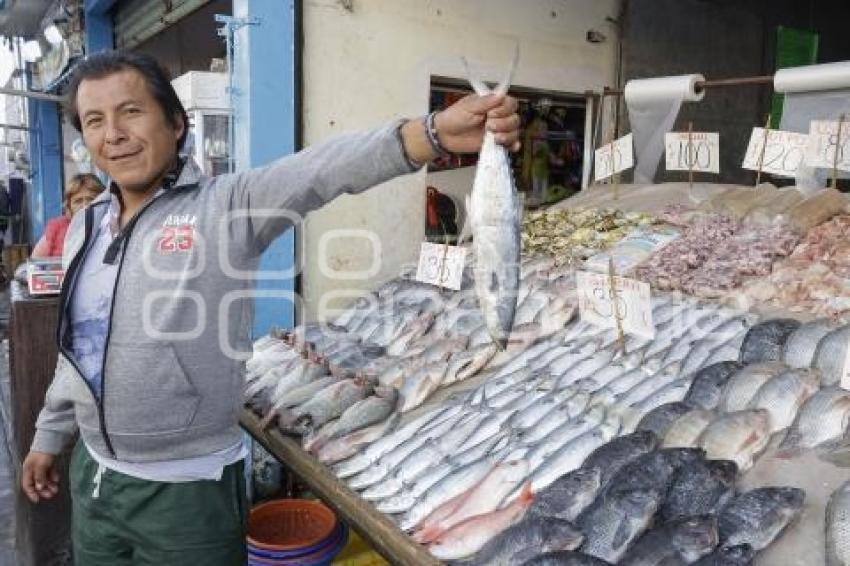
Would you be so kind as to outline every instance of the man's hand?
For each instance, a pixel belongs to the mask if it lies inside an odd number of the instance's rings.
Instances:
[[[59,474],[55,467],[56,455],[39,452],[30,452],[24,461],[22,468],[22,478],[21,482],[23,491],[33,503],[37,503],[42,499],[50,499],[58,493],[59,487]]]
[[[516,152],[520,147],[519,139],[521,122],[517,111],[518,103],[513,97],[501,95],[468,95],[434,116],[434,123],[438,140],[444,149],[452,153],[477,153],[481,147],[485,129],[494,133],[496,142]],[[438,156],[429,143],[422,119],[407,121],[402,127],[401,131],[405,152],[409,158],[419,163],[430,162]]]
[[[447,151],[454,153],[477,153],[481,146],[485,129],[494,133],[496,142],[516,152],[520,146],[519,138],[521,121],[517,113],[518,103],[513,97],[496,95],[479,96],[469,94],[435,116],[435,125],[440,142]]]

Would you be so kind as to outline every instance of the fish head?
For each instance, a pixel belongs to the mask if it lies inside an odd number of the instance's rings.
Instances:
[[[724,485],[730,486],[734,486],[738,471],[738,466],[734,461],[726,460],[709,460],[707,463],[712,479],[713,478]]]
[[[657,510],[661,500],[661,497],[658,491],[650,489],[635,489],[620,492],[617,502],[617,506],[627,516],[633,518],[645,517],[653,515]]]
[[[750,544],[742,544],[733,546],[723,547],[717,551],[718,557],[717,563],[732,566],[745,566],[751,564],[756,555],[756,551]]]
[[[706,454],[704,450],[700,448],[666,448],[658,451],[659,455],[663,458],[664,461],[676,468],[680,467],[689,463],[704,459]]]
[[[576,493],[590,491],[596,491],[601,484],[601,471],[597,466],[589,469],[581,468],[569,473],[558,480],[559,485],[563,487],[568,491],[572,493]]]
[[[784,509],[788,511],[795,512],[803,507],[805,500],[805,492],[803,489],[791,487],[781,487],[772,489],[770,493],[772,499]]]
[[[680,520],[672,526],[673,533],[672,538],[673,545],[687,562],[690,563],[709,553],[717,546],[719,539],[717,520],[715,516],[706,514]]]
[[[659,440],[656,434],[650,430],[638,430],[624,437],[628,439],[628,443],[634,447],[646,451],[654,450],[659,445]]]

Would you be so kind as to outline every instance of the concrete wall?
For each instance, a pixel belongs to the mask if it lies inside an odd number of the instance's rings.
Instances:
[[[427,110],[431,75],[464,78],[459,56],[468,56],[487,79],[498,79],[503,73],[517,41],[522,54],[514,83],[521,86],[577,93],[614,84],[615,34],[605,17],[617,17],[618,0],[537,0],[529,3],[510,0],[354,0],[349,11],[337,0],[307,0],[304,5],[303,98],[303,143],[312,145],[340,132],[372,127],[402,117],[423,115]],[[322,298],[327,301],[331,292],[368,289],[397,274],[401,265],[415,261],[423,236],[426,175],[422,172],[386,183],[358,197],[344,196],[308,217],[303,236],[306,265],[301,284],[306,307],[302,319],[315,319]],[[374,231],[380,242],[379,265],[374,276],[345,280],[322,273],[318,255],[321,236],[330,237],[332,229],[357,229]],[[376,251],[368,240],[343,234],[328,241],[324,268],[347,272],[368,270]],[[591,45],[585,38],[588,29],[598,30],[609,38],[606,42]]]

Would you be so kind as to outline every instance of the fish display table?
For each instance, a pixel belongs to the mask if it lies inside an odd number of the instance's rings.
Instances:
[[[723,245],[735,235],[734,257],[719,251],[717,266],[740,288],[771,273],[773,266],[817,261],[840,276],[846,266],[840,235],[850,224],[833,206],[834,221],[819,220],[809,235],[787,239],[780,225],[766,238],[773,243],[789,239],[789,245],[763,246],[764,233],[697,222],[686,214],[710,215],[693,208],[722,194],[743,195],[749,187],[669,184],[623,188],[615,201],[609,187],[595,187],[558,206],[616,209],[629,214],[589,214],[599,228],[582,226],[582,211],[560,224],[539,223],[540,240],[552,233],[560,238],[554,257],[534,256],[522,260],[523,299],[508,349],[477,364],[472,353],[491,345],[479,331],[476,307],[445,292],[436,303],[412,299],[397,311],[383,303],[402,289],[412,293],[439,292],[402,278],[388,282],[325,329],[315,324],[261,339],[256,345],[242,425],[394,564],[438,564],[431,554],[447,559],[501,556],[519,564],[524,552],[546,553],[538,543],[553,537],[540,527],[540,516],[571,524],[554,550],[580,550],[615,563],[649,552],[680,553],[667,534],[677,532],[675,506],[693,493],[691,479],[701,477],[706,462],[734,462],[739,473],[728,486],[726,476],[715,478],[724,491],[702,495],[705,537],[694,537],[692,556],[713,560],[729,549],[759,565],[796,565],[825,563],[824,517],[831,494],[846,481],[847,471],[811,450],[798,455],[777,446],[800,420],[805,430],[820,430],[823,418],[817,409],[801,410],[815,393],[811,407],[834,395],[850,404],[850,393],[833,394],[839,378],[830,354],[818,347],[823,339],[832,350],[844,346],[849,328],[827,327],[810,305],[841,310],[842,301],[786,302],[779,296],[765,303],[678,267],[689,245],[711,259],[713,246],[700,239],[700,229],[708,227]],[[557,261],[564,249],[597,250],[591,245],[635,220],[634,213],[648,213],[682,229],[681,245],[642,280],[663,276],[651,299],[656,336],[617,338],[617,332],[570,320],[576,296],[572,268]],[[546,490],[562,479],[581,504],[572,516],[550,515]],[[360,403],[386,404],[362,376],[374,377],[383,387],[394,387],[407,405],[374,414],[353,409]],[[616,511],[633,513],[625,544],[607,539],[605,518]],[[282,416],[278,424],[290,434],[311,433],[314,418],[321,428],[302,445],[298,438],[264,426],[263,416]],[[324,449],[352,430],[371,431],[342,449]],[[642,497],[642,504],[615,510],[626,493]],[[370,342],[385,325],[394,329],[386,343]],[[741,518],[758,509],[757,525],[747,525]],[[454,316],[461,304],[471,308],[467,319]],[[452,508],[449,501],[465,492],[462,506]],[[403,365],[420,357],[432,365]],[[368,348],[378,346],[387,353],[368,355]],[[568,476],[584,471],[584,484]],[[415,342],[433,329],[432,341]],[[662,284],[668,268],[674,285]],[[751,372],[765,372],[758,386]],[[457,334],[466,340],[452,351]],[[707,281],[691,291],[688,282]],[[639,443],[651,430],[653,442]],[[352,396],[343,405],[339,391]],[[475,367],[461,376],[459,368]]]

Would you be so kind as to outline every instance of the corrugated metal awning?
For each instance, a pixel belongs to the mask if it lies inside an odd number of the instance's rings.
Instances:
[[[117,4],[114,19],[114,28],[116,47],[122,49],[132,49],[201,7],[209,2],[209,0],[129,0]]]
[[[9,36],[33,37],[39,31],[39,25],[47,10],[51,6],[52,0],[1,0],[0,5],[0,35]]]

